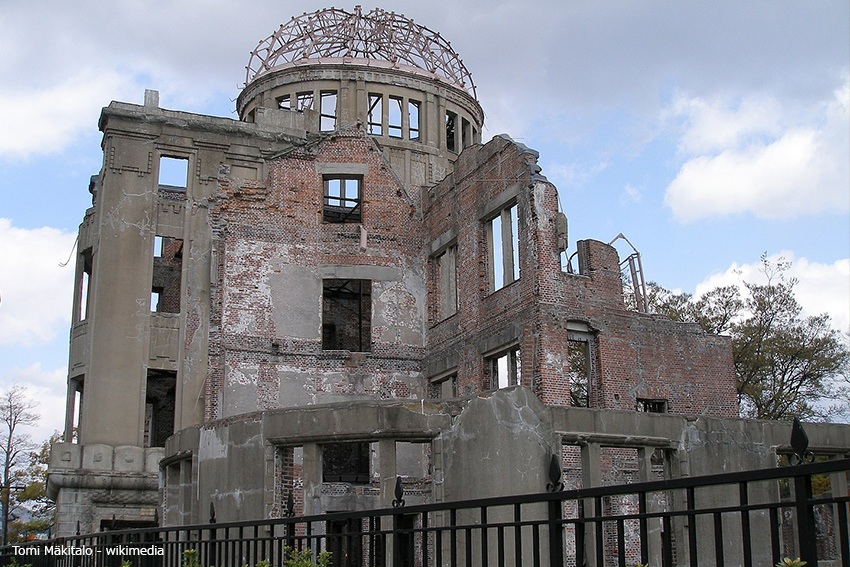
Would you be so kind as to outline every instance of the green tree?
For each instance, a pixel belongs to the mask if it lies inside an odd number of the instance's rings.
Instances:
[[[791,263],[783,261],[773,262],[762,256],[762,270],[768,279],[766,285],[743,281],[743,293],[739,286],[718,287],[698,298],[685,294],[676,294],[650,283],[648,295],[651,311],[667,315],[673,320],[695,322],[708,332],[731,335],[738,396],[742,416],[764,419],[828,419],[836,409],[828,404],[837,395],[837,383],[847,379],[850,354],[847,343],[832,325],[828,314],[804,317],[793,292],[798,280],[785,277]]]

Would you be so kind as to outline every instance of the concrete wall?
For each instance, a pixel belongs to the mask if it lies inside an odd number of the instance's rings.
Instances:
[[[559,459],[566,488],[580,488],[774,467],[789,450],[790,424],[725,418],[666,415],[627,411],[545,406],[528,387],[512,387],[454,401],[437,403],[389,401],[356,402],[260,412],[211,423],[197,430],[185,430],[167,442],[165,468],[174,466],[178,457],[195,461],[197,499],[188,505],[204,515],[213,501],[218,521],[247,520],[282,515],[287,496],[293,491],[297,514],[390,506],[397,473],[404,477],[407,504],[545,492],[552,455]],[[322,481],[322,446],[346,441],[370,442],[374,455],[368,484],[331,483]],[[850,427],[844,425],[806,424],[812,450],[822,455],[841,456],[850,454]],[[700,502],[737,504],[737,491],[700,490]],[[650,507],[658,510],[684,506],[679,493],[658,493],[650,499]],[[661,526],[652,524],[650,549],[654,564],[660,562]],[[776,485],[760,485],[749,488],[752,502],[775,496]],[[675,541],[685,542],[689,525],[674,521]],[[724,533],[731,551],[740,536],[731,522]],[[179,507],[166,499],[165,519],[182,518]],[[612,511],[635,512],[636,502],[611,502]],[[627,536],[627,552],[637,561],[639,548],[635,539]],[[769,549],[756,546],[757,564],[769,560]],[[613,553],[617,542],[606,532],[604,549]],[[765,529],[765,517],[752,517],[753,530]],[[177,477],[166,472],[165,494],[174,492],[168,479]],[[700,549],[701,557],[714,557],[712,548]],[[421,476],[405,475],[402,470],[425,471]],[[734,563],[734,549],[725,557]],[[429,450],[407,452],[418,446]],[[684,546],[677,553],[686,558]]]

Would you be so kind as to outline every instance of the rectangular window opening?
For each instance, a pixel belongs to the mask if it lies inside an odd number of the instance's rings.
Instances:
[[[145,414],[144,447],[164,447],[166,439],[174,433],[176,375],[176,371],[154,370],[148,370],[145,394]]]
[[[187,187],[188,177],[188,168],[189,162],[187,158],[161,156],[159,166],[158,188],[161,190],[185,192]]]
[[[69,394],[72,398],[70,401],[70,406],[66,411],[71,412],[66,417],[66,430],[64,436],[65,442],[79,443],[79,434],[81,413],[85,379],[83,375],[71,380],[71,385],[69,389]]]
[[[518,214],[517,204],[515,204],[503,210],[495,217],[486,223],[488,254],[488,267],[491,293],[496,291],[519,279],[520,275],[519,267]]]
[[[589,389],[591,364],[589,342],[581,340],[568,340],[568,371],[571,405],[579,407],[590,407]]]
[[[458,308],[458,288],[456,259],[457,255],[457,245],[452,245],[436,258],[437,276],[439,298],[438,305],[439,311],[438,316],[439,320],[445,319],[455,314]]]
[[[322,445],[322,464],[323,482],[345,482],[357,484],[367,484],[371,481],[370,472],[371,450],[369,442],[351,442],[347,443],[334,443]]]
[[[401,98],[391,96],[389,97],[388,120],[388,136],[396,138],[402,138],[403,129],[402,128],[402,114],[403,102]]]
[[[466,118],[462,118],[461,124],[462,124],[461,132],[462,138],[462,148],[466,148],[467,146],[471,145],[472,141],[472,135],[471,124]]]
[[[320,131],[332,131],[336,129],[336,113],[337,95],[336,91],[322,91],[320,97]]]
[[[296,94],[296,110],[300,111],[307,110],[312,110],[313,106],[314,92],[300,92]]]
[[[276,98],[277,106],[278,104],[278,109],[284,109],[288,110],[291,108],[290,95],[287,94]]]
[[[183,240],[175,238],[156,235],[154,239],[154,249],[151,304],[151,311],[159,313],[180,313],[181,296]],[[155,255],[158,247],[159,254]]]
[[[446,110],[445,123],[446,149],[451,152],[457,152],[456,136],[457,114]]]
[[[91,279],[93,263],[92,255],[92,251],[90,248],[83,251],[80,255],[79,263],[81,264],[79,287],[77,291],[78,297],[78,303],[77,320],[82,321],[87,319],[89,315],[88,311],[89,305],[89,301],[91,290]]]
[[[323,284],[322,338],[322,350],[346,350],[354,352],[371,352],[371,280],[343,279],[324,279]]]
[[[667,400],[659,399],[647,399],[637,398],[637,411],[651,413],[668,413],[668,404]]]
[[[151,312],[154,313],[159,311],[159,304],[161,300],[162,288],[158,288],[154,287],[151,292],[150,307]]]
[[[420,101],[408,100],[408,113],[409,135],[409,139],[412,141],[420,141],[420,109],[421,105]]]
[[[513,348],[502,352],[487,359],[490,373],[490,384],[492,389],[500,388],[505,388],[521,384],[521,361],[520,352],[518,347]]]
[[[380,94],[369,93],[368,122],[368,133],[374,135],[382,135],[382,108],[383,96]]]
[[[326,176],[323,181],[324,187],[323,220],[327,222],[343,223],[348,222],[360,222],[362,218],[362,200],[361,196],[362,182],[362,176]]]
[[[455,373],[436,379],[434,379],[430,382],[429,393],[429,398],[434,400],[439,399],[448,399],[457,397],[457,374]]]

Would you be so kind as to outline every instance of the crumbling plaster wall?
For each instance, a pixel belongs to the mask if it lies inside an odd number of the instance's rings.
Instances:
[[[220,191],[213,201],[211,219],[218,262],[214,292],[211,337],[211,372],[206,413],[207,419],[218,419],[251,411],[352,399],[422,398],[424,391],[421,369],[425,340],[425,261],[421,245],[423,238],[415,198],[399,183],[384,160],[376,143],[358,129],[322,137],[311,145],[268,161],[268,176],[261,180],[222,179]],[[371,346],[367,353],[322,350],[322,280],[327,279],[362,279],[371,281]],[[323,175],[356,175],[362,178],[362,222],[332,223],[322,221]]]

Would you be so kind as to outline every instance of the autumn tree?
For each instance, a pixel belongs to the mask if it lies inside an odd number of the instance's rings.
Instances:
[[[48,532],[53,523],[55,504],[48,498],[46,493],[48,464],[51,444],[61,440],[61,435],[57,431],[36,450],[29,452],[27,466],[18,470],[18,483],[23,489],[13,494],[13,502],[23,513],[9,522],[8,539],[12,543],[25,541],[36,534]]]
[[[14,386],[0,392],[0,418],[3,422],[0,426],[0,456],[3,466],[2,489],[0,493],[2,500],[2,511],[3,545],[8,544],[8,534],[12,511],[17,504],[17,492],[26,488],[25,470],[30,461],[30,453],[38,447],[22,429],[36,424],[40,416],[32,411],[37,404],[26,397],[26,387]]]
[[[648,296],[651,311],[667,315],[674,320],[698,323],[706,332],[731,335],[738,395],[742,416],[763,419],[789,419],[793,417],[804,419],[828,419],[834,409],[829,404],[836,394],[836,384],[847,377],[850,354],[847,343],[838,331],[833,328],[829,315],[804,316],[793,292],[798,280],[785,277],[791,263],[780,260],[774,263],[762,256],[762,270],[767,278],[766,285],[743,281],[742,286],[718,287],[697,298],[690,295],[673,293],[655,284],[650,284]]]

